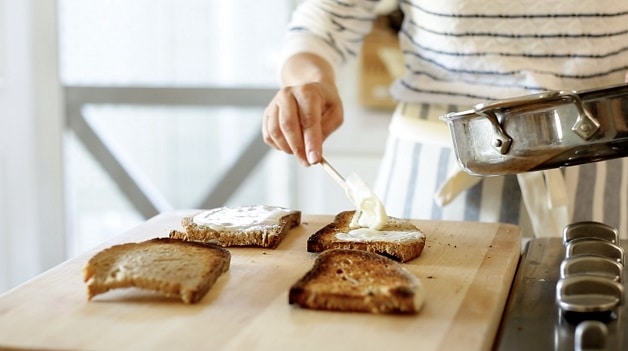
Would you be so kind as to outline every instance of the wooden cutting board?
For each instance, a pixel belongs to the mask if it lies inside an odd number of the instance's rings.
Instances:
[[[188,305],[150,293],[134,289],[111,291],[88,302],[82,276],[82,269],[88,259],[98,251],[113,244],[166,236],[171,229],[180,229],[179,220],[191,211],[176,211],[156,216],[140,226],[85,254],[70,260],[0,296],[0,347],[34,349],[77,350],[202,350],[404,350],[409,349],[432,350],[489,350],[492,346],[520,255],[520,229],[513,225],[460,222],[413,221],[427,234],[427,243],[422,256],[404,265],[422,280],[427,292],[426,301],[420,313],[412,316],[378,315],[305,310],[287,304],[289,287],[311,267],[316,255],[305,251],[307,237],[333,219],[331,216],[303,216],[302,225],[292,231],[277,249],[233,248],[230,270],[221,277],[202,301],[195,305]]]

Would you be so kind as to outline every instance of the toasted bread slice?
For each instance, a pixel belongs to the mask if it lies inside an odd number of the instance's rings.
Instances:
[[[290,230],[300,224],[302,212],[275,206],[255,205],[253,206],[229,207],[222,207],[204,211],[183,219],[182,224],[184,231],[172,230],[169,237],[193,241],[212,242],[224,247],[237,246],[254,246],[268,248],[276,248]]]
[[[99,252],[90,259],[84,269],[84,280],[87,285],[89,301],[95,296],[116,288],[122,288],[135,287],[155,291],[169,297],[179,298],[185,303],[192,304],[201,300],[214,284],[220,275],[229,269],[231,256],[229,251],[217,245],[191,242],[168,238],[156,238],[144,242],[115,245]]]
[[[332,222],[310,236],[307,242],[307,252],[320,252],[334,248],[340,248],[362,250],[372,252],[383,255],[401,262],[406,262],[419,257],[425,247],[426,235],[417,227],[408,221],[388,216],[388,221],[380,231],[364,228],[351,228],[350,223],[356,211],[346,211],[338,214]]]
[[[304,308],[351,312],[365,312],[378,314],[389,313],[417,313],[423,304],[425,292],[420,280],[406,269],[399,263],[393,260],[374,253],[360,250],[340,249],[331,249],[323,252],[318,256],[311,270],[307,273],[290,288],[289,295],[289,303],[298,305]]]

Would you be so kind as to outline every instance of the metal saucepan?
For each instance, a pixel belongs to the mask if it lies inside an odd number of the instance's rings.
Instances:
[[[465,171],[471,174],[488,176],[519,173],[587,163],[628,156],[628,83],[604,88],[579,91],[552,91],[476,105],[473,109],[444,115],[440,118],[448,123],[458,161]]]

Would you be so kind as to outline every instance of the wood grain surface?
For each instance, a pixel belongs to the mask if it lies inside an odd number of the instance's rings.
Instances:
[[[198,304],[190,305],[137,289],[124,289],[107,292],[88,302],[82,271],[87,260],[98,251],[114,244],[167,236],[170,229],[180,229],[180,219],[192,211],[173,211],[158,216],[81,256],[71,259],[0,296],[0,348],[58,350],[401,350],[491,350],[520,255],[521,235],[518,227],[506,224],[463,222],[414,221],[428,236],[423,256],[403,265],[419,277],[427,291],[426,301],[420,313],[410,316],[361,314],[308,310],[289,305],[287,296],[290,286],[312,266],[316,255],[305,251],[308,236],[332,220],[332,216],[303,215],[302,225],[293,229],[277,249],[245,248],[230,248],[232,259],[230,268]]]

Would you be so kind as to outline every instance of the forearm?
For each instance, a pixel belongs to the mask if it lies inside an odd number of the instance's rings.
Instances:
[[[316,54],[308,53],[298,53],[288,58],[284,63],[281,70],[281,78],[283,86],[293,86],[302,85],[308,83],[324,83],[330,85],[335,85],[335,75],[334,70],[331,64]]]

